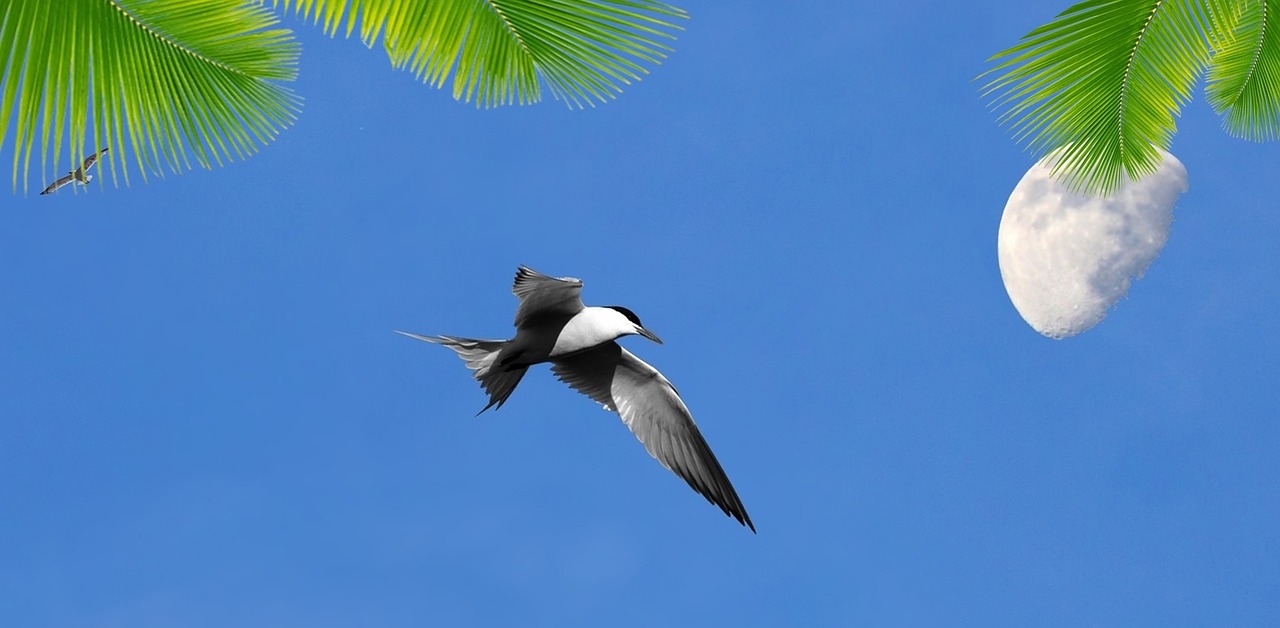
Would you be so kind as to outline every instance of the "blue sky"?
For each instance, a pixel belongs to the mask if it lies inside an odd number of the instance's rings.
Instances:
[[[576,113],[557,103],[480,112],[387,67],[384,55],[287,19],[305,45],[297,91],[307,99],[300,120],[254,158],[218,169],[56,198],[8,195],[0,221],[0,614],[10,626],[839,625],[1023,626],[1266,625],[1280,613],[1277,382],[1280,342],[1275,163],[1280,147],[1231,139],[1200,95],[1184,110],[1172,149],[1190,173],[1165,252],[1097,328],[1060,343],[1039,336],[1020,319],[1002,288],[995,233],[1008,195],[1032,163],[977,95],[984,59],[1066,7],[1068,2],[980,2],[947,12],[908,3],[686,4],[692,15],[669,60],[611,104]],[[667,342],[623,341],[677,385],[760,530],[753,536],[654,463],[618,420],[536,368],[501,411],[474,417],[486,398],[450,351],[394,335],[392,329],[496,338],[510,335],[516,265],[585,279],[588,304],[625,304]]]

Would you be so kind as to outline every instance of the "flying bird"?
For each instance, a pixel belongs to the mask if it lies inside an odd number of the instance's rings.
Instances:
[[[661,339],[644,327],[632,311],[622,306],[588,307],[581,300],[582,281],[575,278],[553,278],[521,265],[516,274],[512,291],[520,301],[515,318],[516,335],[511,340],[482,340],[448,336],[428,336],[397,331],[412,338],[449,347],[466,363],[489,396],[489,403],[480,412],[504,405],[530,366],[548,361],[555,377],[617,414],[656,460],[729,515],[755,532],[754,525],[725,473],[699,431],[689,411],[671,383],[661,373],[614,341],[625,335],[639,335],[661,344]]]
[[[101,149],[101,150],[85,158],[81,166],[73,171],[55,181],[42,191],[40,195],[48,195],[69,184],[74,182],[81,185],[87,185],[92,179],[94,175],[88,174],[89,169],[94,165],[100,156],[108,151],[110,147]]]

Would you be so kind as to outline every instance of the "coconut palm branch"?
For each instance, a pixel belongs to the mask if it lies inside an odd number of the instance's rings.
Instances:
[[[320,22],[328,34],[359,32],[367,46],[381,40],[393,66],[406,68],[431,85],[443,86],[452,74],[454,96],[485,107],[538,101],[544,84],[554,96],[575,107],[609,99],[664,57],[682,10],[649,0],[276,0],[270,8],[255,0],[0,0],[0,94],[0,152],[13,142],[12,186],[25,189],[33,155],[39,156],[41,178],[82,162],[98,146],[114,147],[102,167],[128,184],[131,170],[146,176],[222,164],[254,153],[295,119],[301,100],[284,85],[295,78],[299,48],[290,31],[279,27],[273,7]]]
[[[543,81],[554,96],[575,108],[614,98],[621,88],[648,73],[643,64],[660,62],[671,49],[662,42],[673,39],[678,26],[671,20],[688,17],[681,8],[650,0],[274,0],[272,2],[318,23],[331,35],[341,31],[349,37],[359,23],[360,39],[370,47],[380,38],[394,68],[406,68],[431,86],[444,87],[453,69],[452,96],[484,107],[540,101]]]
[[[1100,193],[1112,192],[1127,176],[1136,179],[1153,171],[1161,160],[1157,148],[1168,149],[1176,129],[1175,117],[1189,99],[1194,82],[1208,69],[1210,103],[1225,116],[1225,124],[1236,133],[1252,137],[1274,137],[1280,93],[1280,30],[1265,30],[1280,6],[1280,0],[1087,0],[1070,7],[1051,22],[1027,34],[1019,44],[992,57],[996,65],[982,76],[996,75],[983,89],[984,95],[993,96],[1001,123],[1011,124],[1016,141],[1023,142],[1038,156],[1052,152],[1060,153],[1056,174],[1073,190]]]
[[[1257,141],[1273,140],[1280,136],[1280,0],[1240,2],[1235,18],[1235,26],[1216,51],[1208,73],[1206,91],[1207,99],[1216,111],[1224,114],[1224,127],[1234,135]]]
[[[100,145],[114,147],[101,166],[129,181],[125,155],[131,156],[144,181],[148,174],[189,168],[193,161],[204,167],[252,154],[293,119],[299,100],[279,82],[294,79],[298,46],[286,30],[274,28],[275,16],[262,5],[206,0],[57,0],[0,0],[0,47],[8,56],[2,60],[3,89],[0,93],[0,150],[12,139],[14,146],[12,177],[15,190],[21,177],[25,192],[31,158],[38,144],[42,173],[63,171],[63,149],[70,146],[69,164],[79,164]]]

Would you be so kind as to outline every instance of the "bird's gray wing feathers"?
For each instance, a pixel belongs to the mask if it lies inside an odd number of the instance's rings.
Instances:
[[[526,323],[546,316],[572,316],[584,309],[581,297],[582,281],[574,278],[555,278],[537,272],[522,265],[517,271],[512,290],[520,301],[514,323],[518,329]]]
[[[491,400],[478,414],[496,405],[499,410],[512,393],[526,372],[528,367],[520,367],[504,370],[495,364],[497,356],[507,341],[497,340],[481,340],[447,336],[427,336],[407,332],[397,331],[397,333],[420,340],[449,347],[463,360],[489,396]]]
[[[734,488],[698,429],[689,411],[670,382],[655,369],[611,340],[572,357],[552,362],[552,371],[562,381],[619,415],[652,456],[666,468],[680,477],[709,501],[754,531],[754,526]]]
[[[68,174],[56,180],[40,193],[42,195],[50,194],[69,183],[74,179],[74,174]]]
[[[97,152],[87,157],[83,162],[80,170],[82,174],[86,173],[96,162],[101,155],[109,150],[109,146],[108,148],[104,148]]]

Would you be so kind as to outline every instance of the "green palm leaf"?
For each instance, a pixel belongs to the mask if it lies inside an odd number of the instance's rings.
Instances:
[[[541,98],[541,77],[555,97],[579,107],[612,98],[626,85],[647,73],[642,63],[658,63],[670,49],[661,41],[674,38],[670,32],[679,28],[669,20],[687,17],[683,10],[652,0],[273,0],[318,23],[331,35],[343,27],[348,37],[359,21],[361,40],[371,47],[380,35],[393,67],[410,69],[419,79],[441,88],[453,72],[452,95],[482,106],[535,102]]]
[[[1258,141],[1278,138],[1280,129],[1280,0],[1253,0],[1239,2],[1240,13],[1234,22],[1235,28],[1217,45],[1208,73],[1206,92],[1207,99],[1217,112],[1224,114],[1224,125],[1231,134]]]
[[[5,147],[12,127],[14,148],[13,183],[15,190],[21,177],[25,191],[32,152],[39,141],[42,174],[62,174],[98,148],[111,146],[103,167],[128,182],[129,170],[125,154],[132,155],[144,181],[148,173],[189,168],[192,161],[204,167],[253,153],[293,119],[299,101],[277,82],[294,79],[298,47],[288,30],[270,28],[276,23],[273,14],[261,5],[215,0],[0,0],[0,47],[8,56],[2,60],[3,89],[0,93],[0,151]],[[70,146],[69,160],[62,161],[63,146]]]
[[[1005,110],[999,120],[1012,124],[1017,141],[1027,141],[1036,155],[1059,152],[1060,158],[1054,172],[1072,189],[1105,194],[1117,188],[1125,175],[1136,179],[1155,170],[1160,156],[1154,147],[1167,148],[1175,129],[1174,116],[1189,99],[1190,89],[1208,60],[1210,36],[1224,27],[1214,21],[1229,13],[1229,3],[1210,0],[1088,0],[1072,6],[1048,24],[1029,33],[1021,43],[992,57],[998,64],[985,74],[999,75],[984,87],[984,95],[998,94],[994,105]]]

